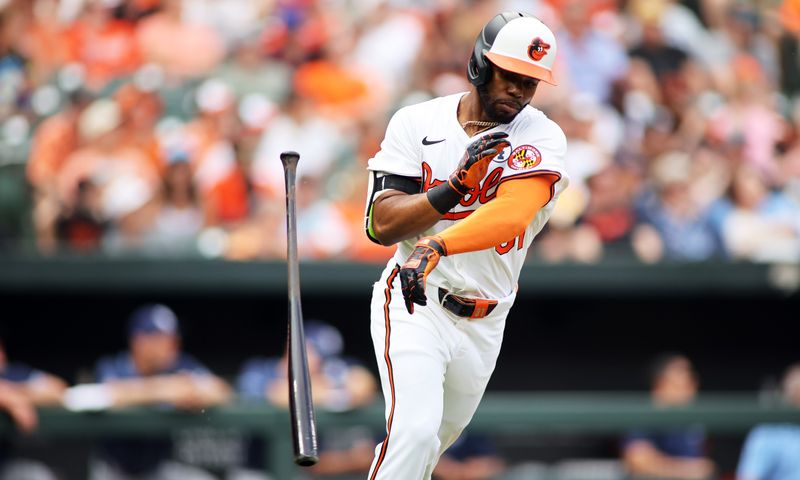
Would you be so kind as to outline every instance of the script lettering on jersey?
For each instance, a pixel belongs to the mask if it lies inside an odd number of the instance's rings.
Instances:
[[[486,204],[496,196],[498,186],[503,172],[503,168],[496,168],[489,173],[482,182],[479,188],[471,191],[460,200],[459,204],[463,207],[471,207],[477,200],[481,204]],[[433,178],[432,169],[426,162],[422,162],[422,191],[425,192],[429,189],[446,182],[447,181]],[[465,218],[475,210],[467,210],[469,211],[449,212],[441,218],[445,220],[456,220]]]

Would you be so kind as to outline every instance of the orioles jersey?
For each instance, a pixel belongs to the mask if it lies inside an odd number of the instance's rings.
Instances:
[[[377,242],[371,232],[371,204],[382,192],[375,190],[376,179],[381,175],[388,174],[411,178],[419,182],[421,193],[447,180],[460,162],[468,145],[487,133],[505,132],[511,145],[490,162],[487,172],[479,187],[468,194],[428,230],[415,237],[399,242],[391,264],[403,264],[412,251],[417,240],[423,236],[435,235],[467,217],[478,208],[494,199],[499,185],[507,181],[541,175],[554,175],[558,180],[552,185],[550,201],[539,210],[532,221],[521,235],[493,248],[442,257],[437,266],[427,277],[427,283],[450,290],[454,294],[492,299],[506,297],[515,290],[528,247],[547,222],[558,198],[569,183],[565,168],[566,138],[559,126],[540,111],[528,105],[510,122],[479,133],[472,137],[468,136],[457,120],[457,108],[463,93],[433,99],[399,109],[389,122],[380,150],[368,163],[368,169],[372,172],[367,202],[366,224],[368,237]]]

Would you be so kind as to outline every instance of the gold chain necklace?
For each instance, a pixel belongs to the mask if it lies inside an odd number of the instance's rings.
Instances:
[[[467,128],[468,126],[472,126],[488,128],[492,128],[500,125],[500,122],[478,121],[471,120],[464,122],[461,124],[463,128]]]

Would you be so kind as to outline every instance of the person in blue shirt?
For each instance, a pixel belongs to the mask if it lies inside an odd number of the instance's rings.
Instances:
[[[344,342],[341,333],[333,325],[317,320],[306,320],[304,326],[309,371],[315,406],[330,411],[346,411],[366,406],[374,401],[377,393],[377,383],[374,375],[356,359],[343,355]],[[357,475],[361,479],[367,473],[374,455],[374,446],[378,433],[361,426],[320,431],[320,461],[306,471],[314,477]],[[258,357],[246,360],[237,379],[237,392],[244,402],[266,402],[281,408],[289,408],[288,355],[285,351],[281,357]],[[248,478],[261,478],[254,475],[256,469],[263,471],[263,460],[257,457],[263,449],[257,439],[253,439],[247,466],[243,471],[248,471]]]
[[[706,456],[705,447],[706,439],[704,430],[699,426],[654,431],[642,429],[629,432],[623,443],[623,462],[628,472],[632,477],[681,479],[706,479],[712,477],[716,469],[714,462]],[[688,405],[694,400],[698,390],[698,378],[690,361],[686,356],[675,353],[667,353],[656,358],[650,369],[651,393],[652,402],[660,408],[673,408]]]
[[[800,480],[800,425],[792,424],[762,424],[752,429],[746,438],[737,469],[737,480]],[[800,407],[800,362],[789,367],[784,375],[782,386],[782,390],[784,401],[793,407]]]
[[[132,313],[129,323],[129,350],[99,360],[96,370],[96,378],[99,384],[73,387],[68,393],[67,407],[76,410],[149,406],[156,408],[177,408],[190,411],[197,411],[227,402],[231,396],[231,388],[195,358],[182,351],[177,317],[169,307],[159,304],[143,305]],[[172,461],[172,442],[168,439],[109,439],[101,444],[90,466],[90,480],[196,480],[214,478],[199,469]]]
[[[56,406],[61,404],[67,385],[63,380],[49,373],[43,372],[23,363],[9,361],[2,339],[0,339],[0,411],[8,414],[19,432],[27,435],[36,431],[38,424],[37,406]],[[0,480],[15,480],[22,479],[50,480],[56,478],[51,469],[39,461],[16,458],[9,437],[4,437],[0,442]]]

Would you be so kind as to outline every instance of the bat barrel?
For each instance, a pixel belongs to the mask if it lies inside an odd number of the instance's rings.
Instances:
[[[318,460],[318,452],[315,417],[312,400],[301,305],[299,271],[299,261],[297,249],[296,206],[296,167],[299,160],[299,153],[288,151],[280,155],[284,168],[286,191],[288,291],[289,309],[288,340],[289,356],[290,410],[295,463],[302,466],[313,466]]]

